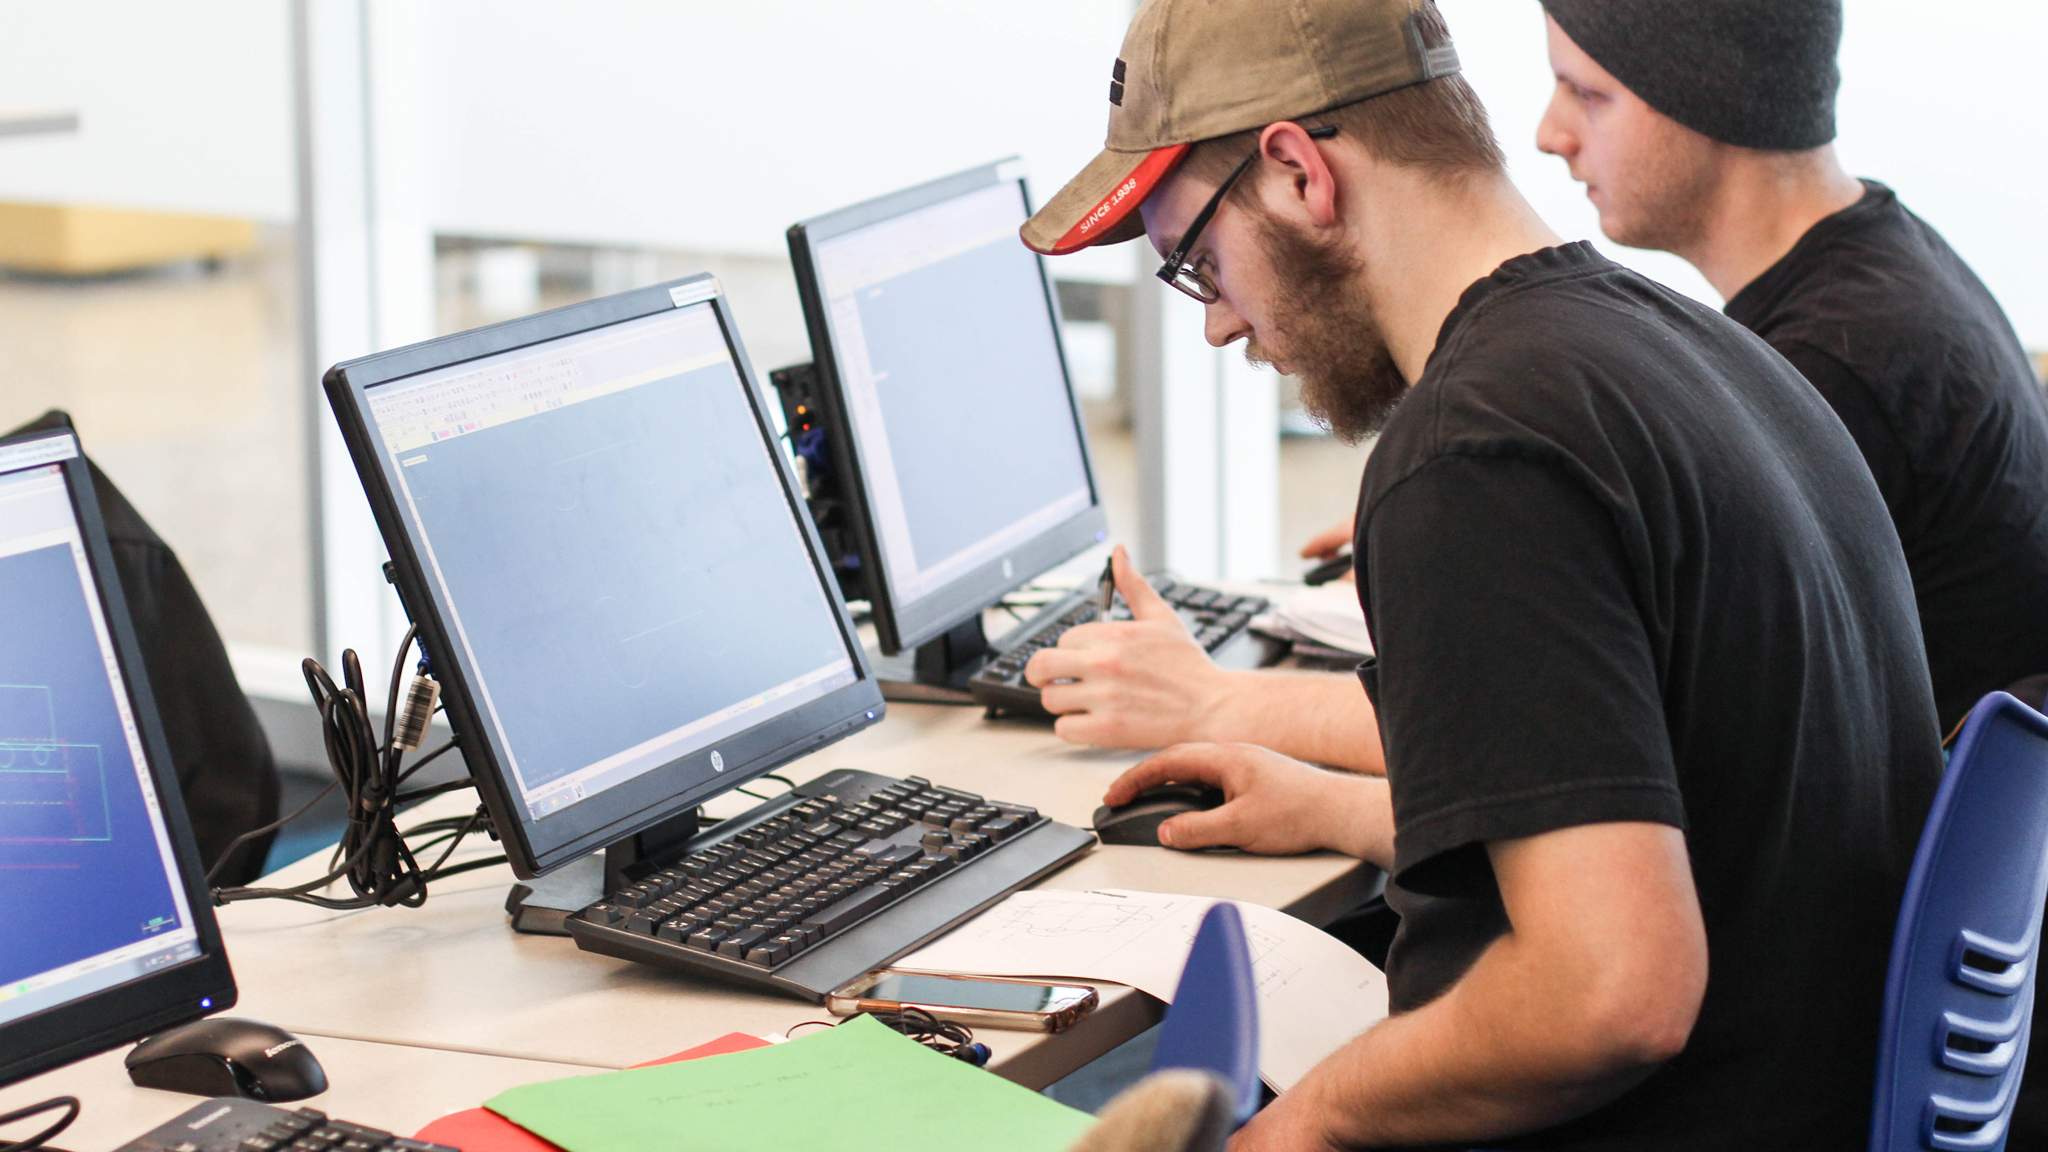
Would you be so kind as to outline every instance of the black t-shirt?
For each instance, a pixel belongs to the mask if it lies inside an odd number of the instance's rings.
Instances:
[[[1985,286],[1933,228],[1906,209],[1888,186],[1868,181],[1862,200],[1816,224],[1782,259],[1729,301],[1727,314],[1763,337],[1805,374],[1842,419],[1861,451],[1892,513],[1912,575],[1940,721],[1946,732],[1986,693],[2007,688],[2038,708],[2048,696],[2048,404],[2011,326]],[[2013,1147],[2048,1146],[2048,1061],[2034,1061],[2025,1077],[2012,1128]],[[2048,981],[2037,986],[2036,1014],[2048,1012]]]
[[[2048,671],[2048,404],[2009,322],[1980,280],[1933,229],[1902,206],[1889,187],[1869,181],[1860,202],[1817,223],[1788,254],[1729,301],[1726,314],[1767,340],[1813,383],[1853,435],[1891,511],[1911,571],[1941,725],[1946,732],[1984,695]],[[2027,702],[2038,707],[2044,702],[2036,686]]]
[[[1364,474],[1356,543],[1360,596],[1380,655],[1361,672],[1379,712],[1398,833],[1389,901],[1403,918],[1387,964],[1394,1009],[1413,1010],[1447,989],[1508,926],[1484,845],[1597,822],[1650,822],[1683,828],[1706,928],[1711,977],[1687,1050],[1617,1101],[1567,1125],[1501,1146],[1582,1149],[1853,1148],[1865,1141],[1888,947],[1903,885],[1941,766],[1936,723],[1906,565],[1881,497],[1842,425],[1793,369],[1748,331],[1576,244],[1516,258],[1470,289],[1447,320],[1424,374],[1388,422]]]

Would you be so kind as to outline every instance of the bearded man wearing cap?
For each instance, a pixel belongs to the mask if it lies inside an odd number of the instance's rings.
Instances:
[[[1694,265],[1726,299],[1726,312],[1795,364],[1843,419],[1882,491],[1909,560],[1940,724],[1951,730],[1985,694],[2006,688],[2038,708],[2048,694],[2048,406],[2010,323],[1985,286],[1933,228],[1905,208],[1888,186],[1848,175],[1833,149],[1842,0],[1752,0],[1706,5],[1673,0],[1545,0],[1550,58],[1558,84],[1538,134],[1538,147],[1564,160],[1600,212],[1602,231],[1619,243],[1674,252]],[[2048,1060],[2036,1060],[2022,1085],[2010,1146],[2048,1148]],[[2037,986],[2037,1014],[2048,1009],[2048,981]]]
[[[1110,72],[1108,147],[1024,227],[1026,243],[1052,254],[1145,236],[1166,261],[1159,274],[1205,306],[1209,341],[1246,349],[1300,378],[1306,403],[1346,437],[1383,429],[1362,481],[1354,541],[1359,594],[1380,656],[1360,673],[1384,744],[1386,777],[1330,772],[1252,745],[1180,745],[1131,769],[1105,795],[1113,805],[1168,779],[1219,785],[1225,804],[1167,822],[1160,836],[1176,849],[1231,843],[1259,853],[1342,850],[1386,868],[1401,927],[1386,964],[1394,1012],[1324,1062],[1239,1133],[1239,1149],[1422,1145],[1599,1149],[1845,1148],[1864,1142],[1890,930],[1941,759],[1908,570],[1880,493],[1841,422],[1785,359],[1726,318],[1552,234],[1514,189],[1439,15],[1429,0],[1147,0]],[[1048,706],[1086,716],[1120,639],[1158,624],[1096,624],[1033,671],[1075,680],[1047,688]],[[1144,615],[1146,589],[1126,570],[1125,594]]]

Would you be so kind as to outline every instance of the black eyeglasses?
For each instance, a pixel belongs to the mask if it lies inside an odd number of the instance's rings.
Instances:
[[[1186,262],[1186,258],[1234,185],[1259,157],[1263,148],[1256,148],[1235,167],[1195,217],[1181,238],[1179,246],[1167,256],[1156,275],[1161,279],[1204,305],[1215,303],[1220,297],[1220,292],[1207,276]],[[1306,129],[1307,135],[1314,140],[1328,139],[1336,135],[1338,130],[1333,124]]]

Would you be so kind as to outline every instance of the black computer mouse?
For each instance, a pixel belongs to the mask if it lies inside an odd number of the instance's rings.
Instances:
[[[234,1096],[269,1102],[293,1101],[324,1093],[328,1085],[322,1066],[300,1040],[279,1028],[252,1020],[217,1017],[174,1028],[143,1041],[125,1057],[129,1074],[135,1085],[203,1096]]]
[[[1192,784],[1167,784],[1144,791],[1123,806],[1099,806],[1093,817],[1094,830],[1103,844],[1158,846],[1158,827],[1169,818],[1188,812],[1212,810],[1225,802],[1225,794],[1217,788]]]

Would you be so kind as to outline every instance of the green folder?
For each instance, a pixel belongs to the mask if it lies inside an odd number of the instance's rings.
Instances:
[[[485,1107],[570,1152],[755,1152],[776,1147],[826,1152],[857,1152],[953,1146],[983,1151],[1060,1152],[1094,1122],[1092,1117],[915,1042],[864,1015],[770,1047],[678,1063],[527,1085],[501,1093]]]

